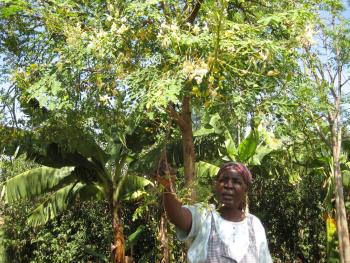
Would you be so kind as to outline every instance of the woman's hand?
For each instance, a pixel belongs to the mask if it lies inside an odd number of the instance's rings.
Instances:
[[[156,177],[156,181],[167,191],[173,191],[173,185],[175,181],[176,177],[175,175],[166,175],[162,176],[158,175]]]

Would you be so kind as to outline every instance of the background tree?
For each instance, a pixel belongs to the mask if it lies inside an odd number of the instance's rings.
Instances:
[[[348,226],[344,202],[343,185],[341,171],[341,157],[342,149],[344,116],[346,116],[346,111],[343,106],[346,101],[346,97],[343,92],[349,80],[346,76],[349,63],[349,49],[348,26],[341,14],[345,7],[339,2],[333,2],[328,5],[322,6],[324,10],[316,18],[314,24],[310,24],[302,41],[304,45],[304,51],[301,58],[303,63],[302,69],[305,77],[300,82],[291,92],[295,98],[299,108],[300,119],[305,123],[303,129],[314,134],[318,139],[322,141],[327,148],[328,156],[332,156],[331,165],[331,175],[334,179],[337,229],[341,262],[346,262],[350,261],[350,248],[348,232]]]

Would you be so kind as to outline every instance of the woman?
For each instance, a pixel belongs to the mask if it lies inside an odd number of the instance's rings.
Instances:
[[[162,180],[161,184],[165,187],[163,197],[165,209],[169,220],[176,226],[178,238],[183,241],[190,241],[191,244],[187,255],[189,263],[247,263],[264,262],[268,263],[272,262],[268,247],[264,229],[259,219],[253,215],[244,211],[247,192],[252,182],[252,177],[250,172],[244,164],[231,162],[223,165],[218,172],[214,184],[215,192],[218,202],[218,206],[217,210],[213,205],[196,204],[192,206],[182,206],[181,202],[177,199],[173,190],[170,180]]]

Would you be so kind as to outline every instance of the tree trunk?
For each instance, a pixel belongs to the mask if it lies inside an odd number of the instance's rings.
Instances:
[[[190,97],[186,96],[183,101],[182,110],[182,116],[184,121],[184,125],[182,127],[180,126],[182,134],[183,149],[184,167],[184,173],[186,185],[187,185],[191,192],[191,201],[194,202],[196,198],[195,187],[194,189],[195,177],[195,155],[193,138],[192,121],[191,114]]]
[[[160,255],[162,255],[162,257],[159,263],[169,263],[170,261],[170,250],[168,237],[167,224],[166,216],[164,211],[163,210],[161,217],[159,226],[159,230],[158,239],[160,243]]]
[[[186,185],[190,191],[190,201],[193,202],[196,200],[195,182],[196,178],[195,173],[195,155],[193,137],[192,122],[191,113],[190,96],[188,95],[183,98],[182,105],[181,113],[176,112],[174,108],[170,104],[168,107],[169,112],[179,126],[181,131],[182,137],[183,149],[184,167],[184,171],[185,181]]]
[[[339,158],[340,160],[341,138],[341,130],[339,124],[340,119],[336,117],[333,129],[333,139],[332,148],[334,165],[333,169],[335,184],[336,211],[337,230],[339,242],[339,250],[341,261],[343,263],[350,263],[350,246],[348,228],[346,213],[344,202],[343,186]]]
[[[342,136],[341,110],[342,80],[342,65],[340,55],[340,49],[337,45],[335,49],[336,51],[337,79],[337,83],[336,87],[332,92],[334,100],[335,106],[335,110],[333,118],[333,123],[331,120],[332,148],[334,167],[333,171],[334,173],[335,186],[336,208],[336,215],[337,229],[339,242],[339,246],[340,258],[342,263],[350,263],[350,245],[348,227],[345,207],[344,203],[344,199],[342,178],[340,166],[340,159]],[[333,29],[335,26],[335,21],[333,17]]]
[[[340,152],[338,146],[333,146],[334,164],[334,172],[335,186],[336,208],[336,214],[337,228],[339,243],[339,250],[341,258],[341,262],[346,263],[350,263],[350,244],[349,239],[348,226],[346,218],[346,213],[345,209],[344,200],[342,180],[341,173],[340,169],[339,156],[337,152]]]
[[[121,221],[119,217],[118,205],[113,202],[112,203],[112,216],[113,236],[113,243],[111,249],[111,263],[125,263],[125,243],[123,231],[123,226]]]

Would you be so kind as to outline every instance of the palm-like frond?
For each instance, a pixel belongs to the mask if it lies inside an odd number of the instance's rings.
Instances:
[[[58,213],[64,210],[69,206],[71,201],[76,194],[83,185],[84,184],[78,183],[79,184],[73,183],[61,188],[52,194],[43,202],[37,207],[31,211],[27,219],[28,223],[35,226],[40,225],[45,223],[51,219],[57,216]]]
[[[196,163],[196,173],[198,177],[206,178],[210,178],[214,177],[217,173],[219,169],[219,167],[218,166],[205,162],[201,161]]]
[[[56,127],[55,134],[60,134],[60,138],[53,137],[51,138],[46,138],[45,135],[36,135],[26,130],[4,126],[0,126],[0,130],[1,134],[0,138],[4,146],[2,150],[8,155],[13,155],[16,151],[19,155],[26,153],[28,158],[43,165],[56,168],[60,168],[66,166],[72,166],[85,165],[87,159],[91,159],[103,165],[107,162],[110,156],[104,152],[91,136],[74,127]],[[50,131],[43,130],[42,133],[45,134],[50,133]]]
[[[54,218],[61,212],[68,208],[74,202],[79,199],[83,201],[90,199],[103,199],[103,194],[100,189],[94,185],[82,184],[84,183],[71,183],[49,195],[47,199],[29,213],[27,220],[28,224],[36,226],[44,224],[50,220]]]
[[[6,202],[8,203],[12,203],[21,199],[27,199],[41,194],[49,191],[57,187],[59,187],[69,183],[73,181],[75,176],[73,173],[74,167],[65,167],[58,169],[47,167],[41,167],[32,169],[13,177],[3,183],[3,187],[2,191]]]
[[[124,175],[125,177],[125,181],[123,177],[119,183],[118,188],[120,188],[120,192],[119,199],[130,199],[128,200],[136,199],[145,194],[145,190],[144,192],[146,186],[154,186],[154,184],[149,180],[143,177],[138,176],[134,175]]]

